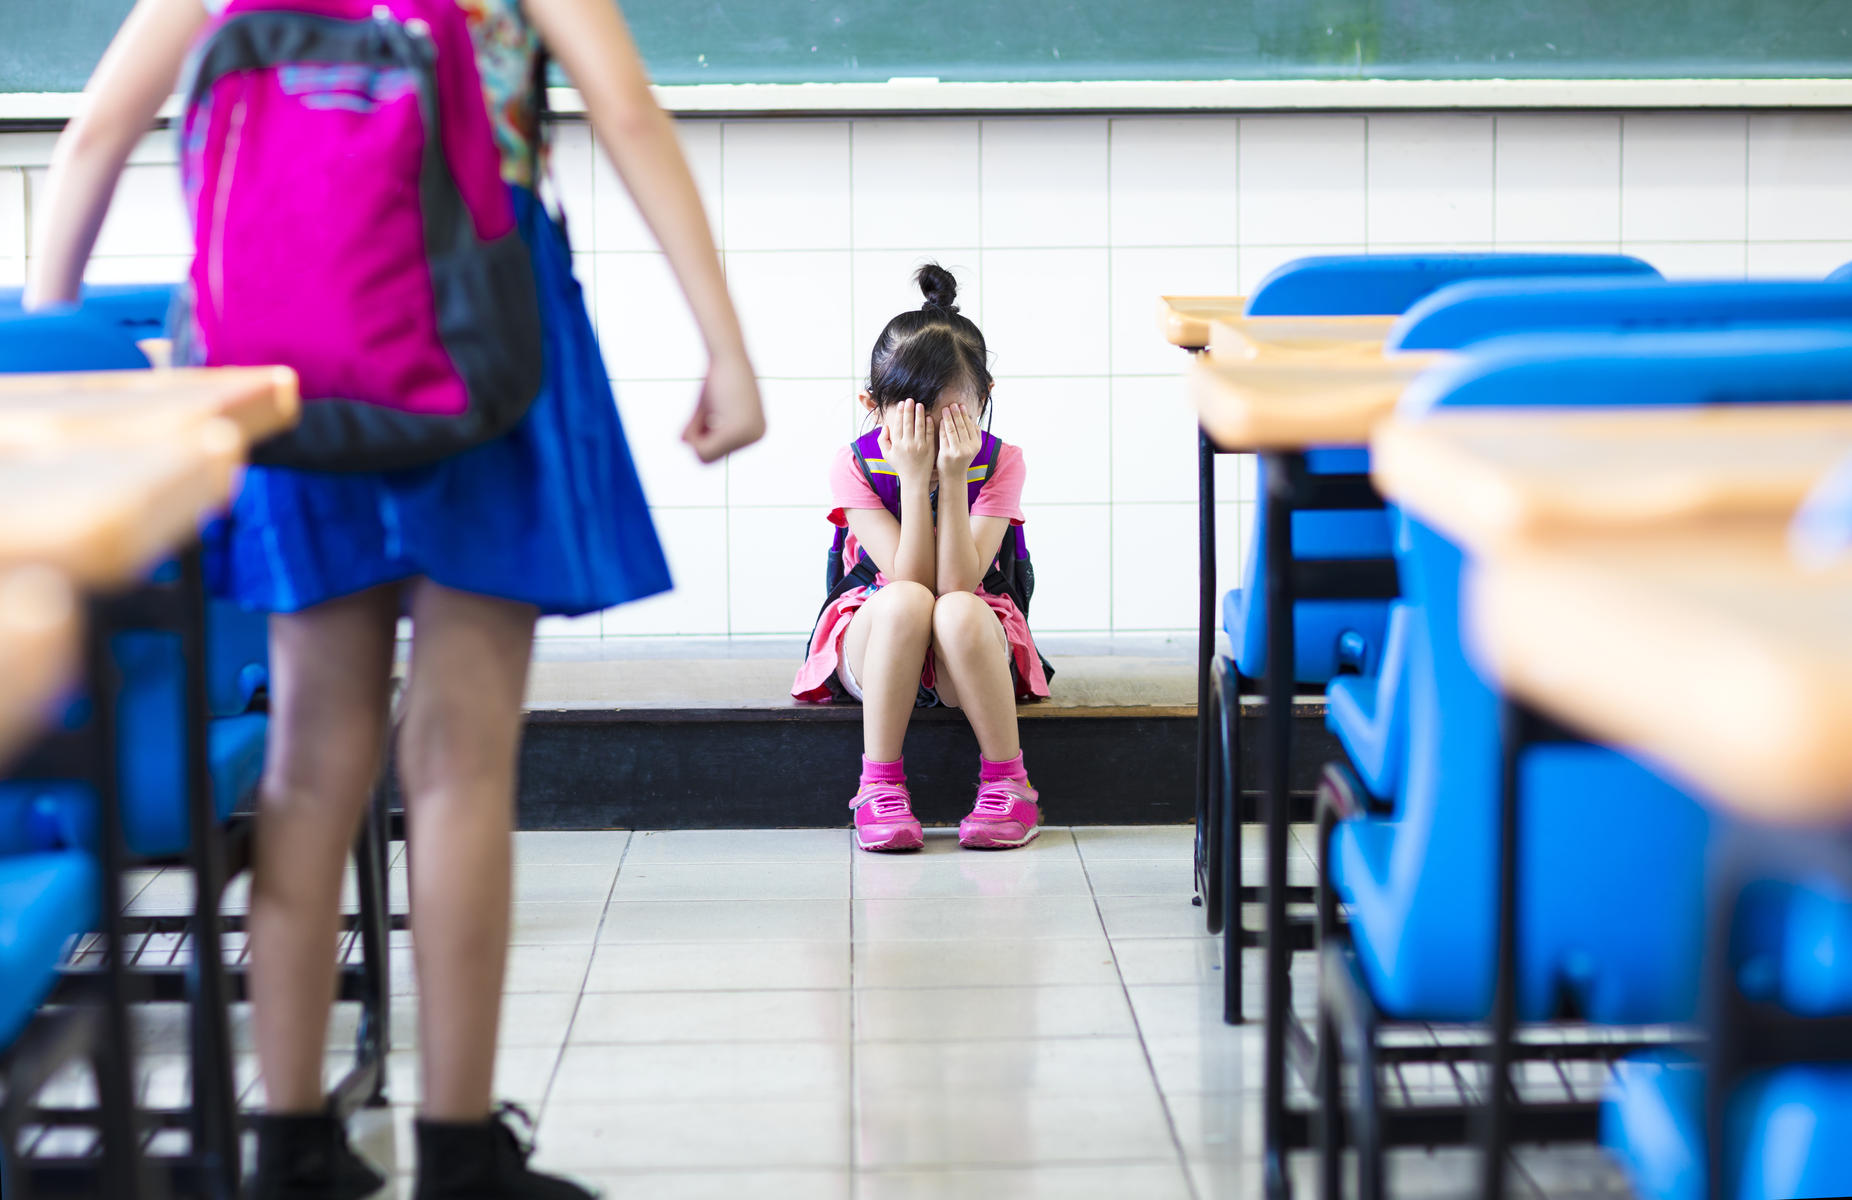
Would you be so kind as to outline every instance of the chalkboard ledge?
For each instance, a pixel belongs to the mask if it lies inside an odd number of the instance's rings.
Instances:
[[[1128,112],[1249,112],[1417,110],[1535,110],[1852,108],[1852,78],[1817,79],[1691,79],[1208,81],[944,82],[928,79],[898,79],[883,83],[715,84],[662,86],[655,89],[659,102],[671,113],[688,116],[804,116],[813,115]],[[0,93],[0,124],[44,126],[60,124],[73,114],[81,96],[76,93]],[[552,109],[562,115],[582,114],[585,106],[575,88],[553,88]],[[172,116],[176,106],[170,102],[162,115]]]

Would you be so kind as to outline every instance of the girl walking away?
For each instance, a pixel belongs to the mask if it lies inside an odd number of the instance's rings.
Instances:
[[[258,814],[249,983],[267,1111],[258,1121],[255,1200],[352,1200],[387,1184],[352,1151],[321,1090],[325,1040],[334,980],[342,869],[382,761],[397,618],[408,613],[415,629],[397,751],[410,840],[422,1082],[416,1200],[571,1200],[591,1193],[528,1168],[529,1146],[490,1105],[509,922],[513,793],[526,669],[537,615],[586,613],[668,589],[669,580],[560,228],[535,197],[543,159],[544,61],[551,53],[581,89],[594,130],[669,258],[707,342],[711,366],[683,439],[709,463],[762,435],[760,400],[705,216],[670,123],[653,102],[639,57],[613,0],[137,0],[55,152],[27,290],[32,307],[73,302],[121,166],[168,97],[196,43],[180,152],[199,246],[177,342],[194,342],[190,362],[287,362],[303,377],[304,423],[283,448],[262,447],[237,502],[212,542],[216,588],[271,618],[270,735]]]
[[[957,307],[955,278],[935,263],[915,273],[926,302],[891,319],[873,349],[868,386],[859,397],[878,427],[839,451],[831,465],[832,522],[839,528],[830,558],[830,590],[792,690],[796,699],[821,703],[848,697],[864,704],[864,754],[859,785],[851,803],[858,846],[869,851],[905,851],[924,846],[922,827],[913,814],[902,756],[905,733],[915,707],[939,704],[962,709],[975,732],[981,755],[975,804],[958,828],[961,845],[975,849],[1008,849],[1031,842],[1039,831],[1039,801],[1024,768],[1016,711],[1018,699],[1047,697],[1051,672],[1030,636],[1026,615],[1034,581],[1021,532],[1024,455],[984,430],[993,386],[983,334]]]

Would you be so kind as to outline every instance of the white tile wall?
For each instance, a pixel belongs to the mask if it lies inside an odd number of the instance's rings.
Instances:
[[[1361,242],[1365,239],[1367,119],[1360,117],[1266,117],[1242,121],[1239,152],[1240,186],[1238,213],[1240,239],[1243,245],[1277,246],[1326,242]]]
[[[1102,118],[1064,118],[1026,122],[1018,120],[986,120],[981,127],[981,207],[983,244],[988,247],[1091,247],[1108,243],[1108,122]]]
[[[1518,115],[1498,118],[1494,181],[1494,237],[1501,248],[1509,244],[1561,242],[1603,244],[1612,250],[1620,239],[1620,117],[1604,115]]]
[[[850,125],[846,122],[767,122],[735,122],[725,125],[722,136],[723,171],[724,241],[730,251],[844,249],[850,247]]]
[[[1239,121],[1231,117],[1182,118],[1118,118],[1110,122],[1110,233],[1113,246],[1234,246],[1238,240],[1237,214],[1239,191]]]
[[[1622,122],[1621,237],[1632,242],[1741,242],[1746,226],[1747,120],[1743,115],[1637,114],[1627,116]]]
[[[932,247],[974,247],[980,244],[980,123],[974,120],[891,120],[858,121],[852,127],[852,239],[856,249]]]
[[[1680,277],[1819,276],[1852,258],[1852,115],[1663,114],[1274,116],[682,121],[678,127],[765,383],[771,434],[729,464],[703,469],[679,440],[705,369],[702,346],[676,284],[619,178],[581,125],[561,128],[553,172],[626,427],[678,585],[673,594],[543,630],[553,636],[801,634],[819,603],[828,456],[859,428],[855,397],[873,340],[890,316],[920,303],[909,274],[930,257],[958,274],[962,307],[988,334],[998,381],[994,431],[1028,448],[1027,527],[1039,574],[1034,626],[1047,632],[1191,628],[1196,466],[1192,423],[1179,378],[1185,359],[1157,340],[1153,310],[1160,291],[1245,292],[1278,265],[1302,254],[1426,248],[1625,249]],[[93,280],[171,279],[185,267],[187,242],[167,136],[137,147],[89,271]],[[19,283],[52,141],[44,134],[0,134],[0,287]],[[1255,479],[1251,461],[1221,459],[1217,531],[1224,583],[1237,580]],[[1185,586],[1153,586],[1151,564],[1180,563]]]
[[[0,168],[0,287],[20,286],[23,282],[27,240],[26,181],[24,172],[15,168]]]
[[[1368,125],[1367,237],[1371,242],[1415,246],[1451,246],[1470,242],[1487,243],[1493,239],[1494,119],[1481,116],[1413,115],[1372,117]]]

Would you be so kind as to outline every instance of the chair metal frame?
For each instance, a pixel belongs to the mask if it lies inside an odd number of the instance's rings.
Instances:
[[[235,1200],[242,1186],[241,1130],[229,1004],[245,998],[244,971],[225,962],[224,934],[244,930],[245,920],[219,914],[225,888],[252,863],[254,824],[248,813],[220,822],[213,803],[206,736],[210,719],[205,674],[205,584],[201,549],[197,542],[180,552],[178,579],[144,585],[98,605],[91,655],[101,653],[110,678],[103,682],[93,666],[91,720],[76,736],[49,739],[29,764],[32,776],[87,779],[95,787],[115,839],[121,837],[112,706],[119,685],[108,657],[109,637],[118,631],[151,629],[180,634],[184,663],[188,844],[180,855],[140,859],[118,847],[114,864],[105,864],[103,962],[98,966],[68,966],[54,1000],[100,990],[106,995],[110,1043],[128,1047],[128,1008],[140,1000],[183,1000],[188,1004],[193,1086],[192,1105],[175,1111],[135,1108],[132,1072],[112,1085],[132,1106],[133,1124],[105,1130],[105,1148],[120,1138],[139,1146],[138,1125],[190,1133],[188,1153],[147,1160],[164,1191],[219,1200]],[[359,909],[348,925],[361,944],[361,963],[342,965],[340,998],[362,1004],[354,1067],[334,1088],[330,1103],[339,1115],[386,1104],[386,1061],[390,1046],[390,933],[396,922],[390,908],[387,846],[393,830],[383,782],[370,805],[355,845]],[[194,880],[192,911],[180,917],[126,917],[122,912],[120,872],[129,865],[186,867]],[[60,1194],[92,1194],[98,1163],[94,1158],[34,1159],[30,1170]],[[143,964],[140,953],[116,953],[130,933],[181,932],[191,952],[186,963]],[[37,1105],[26,1110],[25,1120],[49,1128],[87,1126],[98,1120],[98,1110]]]

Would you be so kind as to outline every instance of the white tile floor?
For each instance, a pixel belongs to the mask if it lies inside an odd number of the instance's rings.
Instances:
[[[842,830],[519,833],[517,895],[497,1092],[530,1108],[538,1121],[538,1162],[621,1197],[834,1200],[1217,1199],[1259,1196],[1260,1028],[1220,1022],[1221,953],[1190,901],[1188,827],[1052,828],[1027,849],[997,855],[960,852],[950,831],[932,830],[924,853],[901,857],[858,854]],[[355,1118],[356,1141],[410,1192],[411,1117],[417,1100],[416,992],[405,935],[395,935],[393,1109]],[[1525,1198],[1626,1195],[1624,1183],[1596,1149],[1525,1152],[1514,1191]],[[1396,1196],[1471,1196],[1477,1163],[1471,1153],[1413,1151],[1391,1162]],[[151,1012],[143,1023],[149,1095],[178,1099],[187,1081],[179,1010]],[[349,1006],[330,1031],[330,1078],[342,1070],[354,1026]],[[137,899],[156,907],[177,885],[155,876]],[[240,1070],[249,1104],[262,1095],[248,1054]],[[1295,1161],[1299,1196],[1316,1195],[1308,1161]],[[1249,958],[1249,1003],[1259,1012],[1259,960]],[[1310,874],[1303,841],[1294,840],[1295,875]],[[1311,1002],[1310,961],[1295,998]]]

